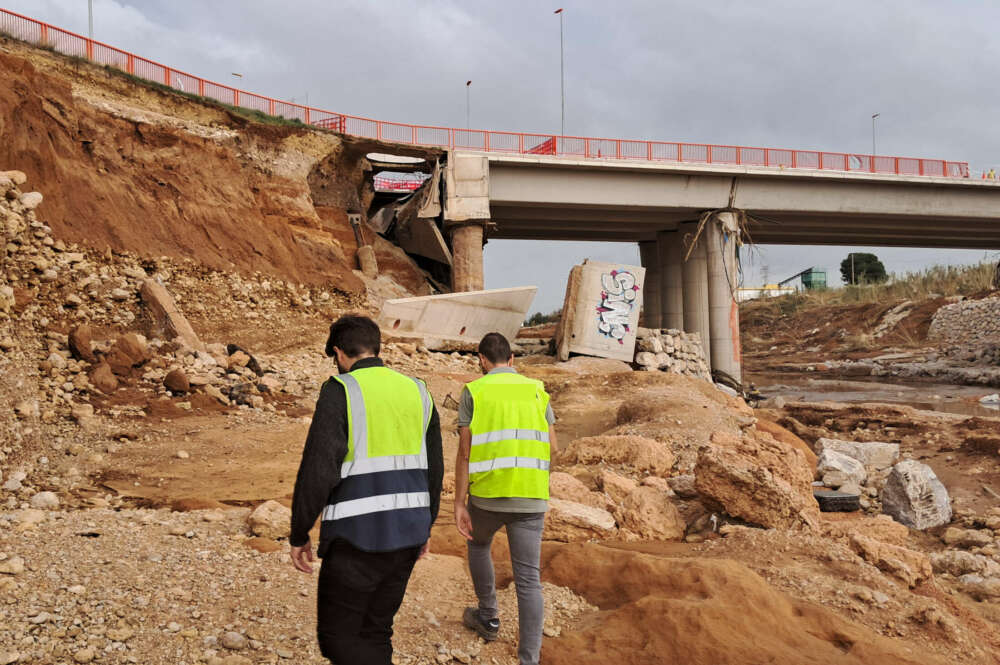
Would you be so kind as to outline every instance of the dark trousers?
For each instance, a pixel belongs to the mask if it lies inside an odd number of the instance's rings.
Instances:
[[[335,665],[390,665],[392,653],[391,637],[394,617],[402,602],[409,578],[421,548],[409,548],[395,552],[373,553],[361,551],[342,541],[333,543],[323,558],[318,583],[318,613],[317,634],[322,654]]]

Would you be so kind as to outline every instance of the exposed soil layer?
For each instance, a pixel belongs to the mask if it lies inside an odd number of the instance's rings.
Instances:
[[[0,41],[0,122],[0,163],[25,171],[32,186],[46,194],[45,219],[59,239],[103,249],[194,259],[207,267],[251,273],[257,271],[295,282],[324,285],[354,294],[364,290],[363,280],[354,272],[356,243],[345,216],[348,210],[365,211],[372,192],[365,173],[371,170],[364,155],[375,147],[373,142],[346,138],[310,128],[252,122],[215,105],[197,103],[186,97],[139,84],[109,71],[6,39]],[[381,269],[410,291],[421,291],[425,282],[422,271],[402,252],[386,240],[372,238]],[[393,146],[382,146],[380,151],[393,152]]]

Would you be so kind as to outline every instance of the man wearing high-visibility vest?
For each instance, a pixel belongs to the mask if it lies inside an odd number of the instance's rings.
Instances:
[[[500,333],[488,333],[479,344],[479,358],[484,376],[466,385],[459,403],[459,445],[456,462],[455,516],[458,530],[467,539],[469,567],[479,606],[466,608],[463,623],[488,641],[497,639],[500,627],[491,550],[493,535],[502,527],[506,528],[518,601],[519,635],[519,657],[521,665],[537,665],[542,641],[543,607],[540,578],[541,537],[549,499],[549,471],[551,452],[556,446],[553,413],[542,382],[519,375],[513,367],[513,356],[509,342]]]
[[[390,665],[392,626],[416,560],[427,552],[431,526],[438,513],[443,474],[443,462],[439,417],[424,382],[387,369],[379,358],[380,332],[376,323],[367,317],[343,316],[331,325],[325,353],[336,358],[339,373],[323,385],[306,442],[294,490],[290,538],[292,562],[297,569],[311,574],[314,558],[308,532],[322,513],[318,554],[323,559],[318,582],[317,634],[322,654],[336,665]]]

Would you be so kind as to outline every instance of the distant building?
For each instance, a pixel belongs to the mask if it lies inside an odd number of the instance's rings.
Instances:
[[[742,302],[755,299],[773,297],[792,294],[796,293],[796,289],[792,287],[782,287],[776,284],[770,284],[759,287],[745,287],[737,289],[737,301]]]
[[[827,286],[827,277],[825,271],[810,267],[778,283],[779,288],[790,284],[795,290],[806,290],[825,289]]]

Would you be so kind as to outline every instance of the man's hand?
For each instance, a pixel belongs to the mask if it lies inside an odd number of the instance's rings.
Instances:
[[[314,571],[310,564],[315,561],[314,555],[312,549],[311,542],[307,541],[305,545],[298,547],[293,546],[290,553],[293,565],[298,570],[304,573],[310,574]]]
[[[471,517],[465,504],[456,502],[455,507],[455,518],[458,531],[463,536],[469,541],[473,541],[472,532],[472,528]]]
[[[428,540],[421,548],[417,560],[423,559],[430,551],[430,541]]]

